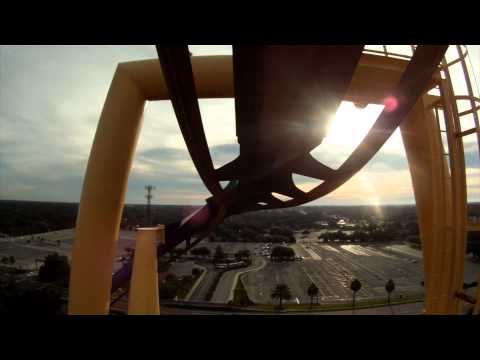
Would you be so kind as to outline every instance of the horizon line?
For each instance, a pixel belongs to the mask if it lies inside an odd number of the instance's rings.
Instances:
[[[308,205],[303,205],[285,208],[282,209],[290,209],[304,207],[352,207],[367,206],[372,207],[395,206],[416,206],[415,202],[410,203],[397,203],[375,204],[350,204],[346,205],[336,204],[330,204]],[[56,201],[34,200],[22,200],[4,199],[0,199],[0,202],[24,202],[47,203],[72,204],[78,204],[81,202],[65,201]],[[150,204],[153,206],[171,206],[194,207],[200,207],[206,205],[206,204]],[[133,206],[131,205],[140,206],[146,206],[146,203],[124,203],[124,207],[126,205]],[[480,204],[477,200],[473,202],[468,202],[467,205],[472,204]],[[283,210],[281,209],[264,209],[267,210]]]

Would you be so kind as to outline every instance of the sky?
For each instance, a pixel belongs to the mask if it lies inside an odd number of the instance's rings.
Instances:
[[[17,200],[78,202],[89,153],[101,111],[116,65],[120,62],[157,58],[155,47],[146,45],[40,46],[2,46],[0,48],[0,200]],[[198,176],[189,155],[169,101],[147,102],[143,126],[129,179],[126,203],[145,203],[145,184],[155,185],[153,204],[201,205],[210,194]],[[410,175],[400,134],[397,130],[370,163],[345,184],[330,194],[307,205],[323,205],[406,204],[414,202]],[[317,159],[334,168],[338,167],[348,156],[368,131],[382,110],[382,106],[372,104],[361,110],[355,108],[353,104],[344,102],[339,108],[326,139],[312,153]],[[234,159],[239,154],[235,134],[234,99],[206,99],[199,101],[206,135],[215,168]],[[480,162],[474,134],[465,139],[469,201],[480,201]],[[192,55],[210,55],[231,54],[231,45],[190,45]],[[468,46],[476,80],[480,85],[480,46]],[[310,178],[294,177],[295,184],[306,191],[316,185]]]

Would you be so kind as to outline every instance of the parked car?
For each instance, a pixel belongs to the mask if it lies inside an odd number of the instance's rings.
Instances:
[[[240,262],[235,262],[224,264],[217,264],[216,267],[218,269],[230,269],[239,268],[243,267],[247,265],[246,262],[242,261],[238,261]]]

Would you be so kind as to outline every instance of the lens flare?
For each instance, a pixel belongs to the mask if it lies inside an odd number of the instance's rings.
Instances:
[[[384,99],[383,104],[384,102],[385,109],[387,112],[391,112],[395,111],[398,107],[398,105],[399,103],[397,98],[393,96],[388,96],[388,97]]]

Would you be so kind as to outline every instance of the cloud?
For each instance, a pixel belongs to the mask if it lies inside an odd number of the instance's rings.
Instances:
[[[186,156],[188,155],[186,151],[182,149],[176,148],[152,148],[154,149],[147,150],[140,153],[139,156],[149,159],[164,159],[168,161],[177,160],[185,160]]]
[[[362,204],[368,204],[411,203],[413,196],[410,174],[408,170],[394,171],[362,171],[353,176],[349,181],[322,199],[315,202],[318,204],[337,204],[341,205]]]
[[[240,153],[239,149],[239,145],[235,143],[236,144],[227,144],[217,145],[210,147],[210,151],[211,155],[215,168],[218,168],[234,160]]]
[[[82,46],[0,46],[0,199],[60,201],[78,201],[89,154],[100,115],[116,66],[120,62],[157,57],[154,45],[86,45]],[[210,195],[198,176],[183,139],[170,101],[147,103],[144,114],[144,119],[129,181],[126,202],[144,203],[144,185],[150,183],[156,186],[154,203],[200,204]],[[319,202],[326,203],[368,202],[377,194],[384,202],[413,201],[407,163],[399,134],[397,131],[382,149],[363,170],[342,187]],[[239,148],[235,134],[235,105],[233,99],[204,99],[199,101],[206,135],[215,168],[238,157]],[[473,141],[465,142],[466,162],[469,169],[469,193],[479,197],[478,149]],[[338,164],[351,154],[352,148],[337,143],[319,149],[319,155],[328,163]],[[193,55],[219,55],[232,53],[231,45],[194,45],[189,47]],[[480,69],[480,46],[468,46],[474,69]]]

